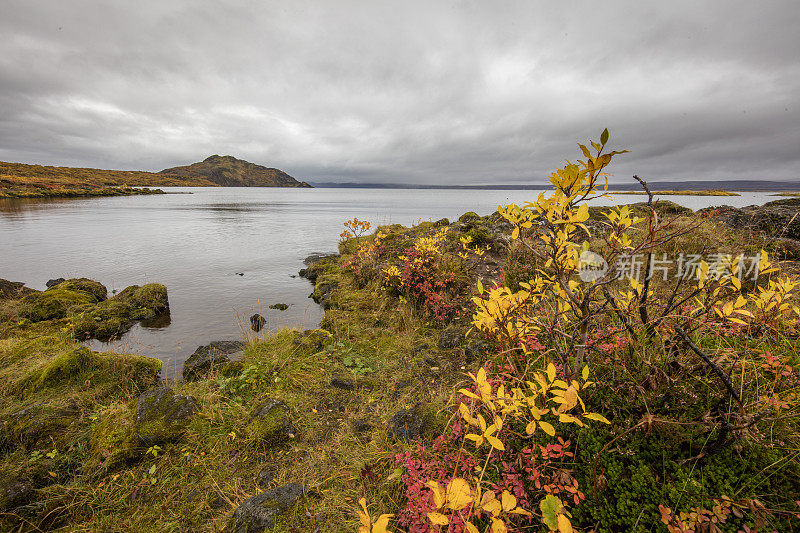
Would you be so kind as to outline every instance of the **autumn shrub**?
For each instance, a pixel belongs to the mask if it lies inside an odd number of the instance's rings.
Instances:
[[[648,198],[644,208],[614,207],[601,211],[599,220],[591,221],[587,202],[607,195],[606,168],[621,151],[607,151],[608,130],[595,142],[578,146],[585,158],[559,168],[549,177],[554,189],[523,205],[500,206],[497,212],[512,226],[506,269],[494,285],[478,283],[472,302],[472,335],[482,337],[491,348],[489,357],[453,399],[453,417],[442,435],[432,443],[420,443],[396,457],[407,500],[395,520],[408,531],[504,531],[546,528],[552,531],[573,531],[573,522],[606,531],[649,529],[658,524],[672,531],[716,531],[766,527],[795,518],[792,497],[800,499],[794,478],[798,461],[786,459],[787,450],[800,443],[794,425],[797,358],[756,356],[749,348],[754,343],[793,350],[800,318],[794,278],[783,274],[763,249],[751,259],[740,250],[715,249],[707,258],[693,250],[680,253],[680,276],[661,275],[666,251],[703,224],[662,216],[645,181],[636,177]],[[419,286],[436,279],[420,249],[403,257],[414,262],[409,270],[394,265],[384,269],[384,283],[400,292],[410,278],[419,298],[426,298]],[[769,488],[752,480],[768,470],[785,493],[771,498],[772,509],[757,496]],[[791,441],[765,437],[758,424],[779,424]],[[463,248],[474,242],[464,235]],[[739,371],[735,385],[730,372]]]

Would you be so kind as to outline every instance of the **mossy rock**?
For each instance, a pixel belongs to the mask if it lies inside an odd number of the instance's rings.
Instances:
[[[20,315],[35,322],[65,318],[69,312],[84,308],[96,302],[95,297],[87,292],[56,288],[40,293],[31,294],[22,299],[20,306]]]
[[[133,323],[130,317],[131,308],[126,303],[114,299],[101,302],[93,308],[78,315],[73,319],[73,329],[75,337],[79,339],[85,339],[96,338],[102,340],[117,338],[129,330]]]
[[[167,290],[165,286],[160,284],[153,283],[142,286],[135,285],[128,287],[119,293],[114,299],[127,304],[131,309],[129,317],[134,320],[139,320],[148,319],[160,314],[169,312],[169,306]]]
[[[252,412],[247,428],[247,432],[250,438],[269,445],[273,445],[278,444],[293,437],[294,431],[292,424],[291,414],[288,407],[284,402],[272,399],[266,399],[256,404]]]
[[[37,390],[44,388],[50,388],[70,382],[79,381],[83,382],[89,373],[93,373],[108,368],[105,360],[99,355],[84,347],[80,347],[57,356],[35,371],[25,379],[23,388]]]
[[[0,279],[0,300],[7,299],[16,299],[24,297],[24,296],[38,292],[33,289],[24,286],[24,283],[20,282],[14,282],[3,279]]]
[[[0,474],[0,513],[4,513],[11,511],[27,504],[35,496],[35,489],[33,483],[29,480],[23,477],[4,472]],[[0,521],[0,527],[4,522]]]
[[[330,332],[324,329],[315,329],[311,330],[306,330],[293,340],[293,344],[297,346],[302,350],[309,351],[318,351],[324,348],[325,345],[332,340],[333,336]]]
[[[463,214],[459,217],[458,222],[463,223],[468,223],[473,222],[481,218],[477,213],[473,212],[470,211]]]
[[[279,516],[287,512],[299,502],[305,492],[303,486],[297,483],[291,483],[253,496],[244,501],[234,512],[225,529],[225,533],[260,533],[276,527]]]
[[[100,420],[93,429],[88,443],[87,456],[83,464],[83,470],[87,473],[106,472],[114,469],[135,458],[140,450],[132,411],[124,405],[117,404],[109,407],[100,414]]]
[[[66,290],[83,292],[93,296],[96,302],[107,300],[107,290],[105,286],[96,281],[85,278],[74,278],[62,282],[48,289],[45,293],[55,290]]]
[[[76,408],[41,404],[35,404],[11,414],[4,420],[3,427],[4,431],[0,441],[11,448],[22,447],[26,449],[34,449],[39,442],[47,441],[47,446],[64,442],[65,432],[82,417],[80,410]]]
[[[150,446],[161,443],[179,440],[190,419],[199,409],[196,399],[191,396],[175,395],[172,389],[168,387],[160,387],[142,393],[138,401],[136,415],[136,428],[139,444],[143,446]]]

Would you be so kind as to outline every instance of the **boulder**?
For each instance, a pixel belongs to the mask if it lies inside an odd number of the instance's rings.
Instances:
[[[91,295],[96,302],[107,300],[107,288],[98,282],[87,278],[75,278],[67,280],[63,280],[63,278],[58,278],[62,280],[54,285],[48,285],[48,291],[58,289],[76,291],[80,291]],[[50,280],[49,283],[58,280]]]
[[[131,314],[131,319],[138,320],[148,319],[155,316],[169,312],[169,304],[166,286],[160,284],[152,283],[141,286],[134,285],[128,287],[115,296],[116,299],[125,303],[134,309]]]
[[[11,511],[28,503],[32,498],[35,492],[33,485],[28,479],[7,474],[0,474],[0,512],[6,512]]]
[[[61,278],[51,279],[46,282],[46,287],[49,288],[53,287],[65,281],[66,281],[64,277]]]
[[[14,282],[3,279],[0,279],[0,300],[5,299],[17,299],[36,292],[35,290],[24,286],[24,283],[20,282]]]
[[[269,445],[275,445],[294,437],[294,430],[292,424],[291,414],[288,407],[284,402],[272,399],[268,399],[256,405],[251,414],[247,428],[248,434],[253,438]]]
[[[303,486],[298,483],[289,483],[289,484],[258,494],[247,499],[234,511],[233,516],[226,529],[227,533],[261,533],[267,529],[275,527],[277,518],[291,508],[303,496],[304,490]]]
[[[439,350],[448,350],[456,348],[463,342],[465,335],[465,331],[463,328],[456,326],[451,326],[442,331],[438,343]]]
[[[43,404],[36,404],[13,413],[4,420],[2,425],[4,429],[3,435],[0,440],[4,440],[13,447],[21,446],[27,449],[34,449],[38,443],[46,441],[49,445],[55,442],[61,443],[64,431],[80,418],[80,410],[72,407],[59,407]]]
[[[30,293],[22,299],[20,306],[20,314],[33,322],[38,322],[64,318],[68,313],[80,310],[89,306],[97,301],[93,295],[83,291],[77,291],[55,287],[43,292]]]
[[[231,355],[242,351],[246,345],[240,341],[214,341],[209,344],[204,346],[199,346],[195,351],[184,363],[182,374],[185,381],[189,381],[198,379],[203,375],[219,367],[231,362]]]
[[[395,439],[411,440],[421,436],[424,434],[428,426],[426,418],[422,410],[421,404],[417,404],[413,408],[400,410],[394,415],[390,419],[387,432],[389,437]]]
[[[255,332],[260,332],[266,323],[266,319],[260,314],[256,313],[250,317],[251,329]]]
[[[800,199],[786,199],[766,203],[762,206],[749,206],[742,208],[727,206],[711,207],[699,210],[698,213],[718,221],[734,229],[741,229],[762,232],[769,236],[777,238],[788,238],[800,241]]]
[[[333,376],[330,382],[331,386],[344,390],[354,390],[356,386],[355,380],[347,376]]]
[[[136,413],[136,430],[139,442],[143,446],[150,446],[160,443],[174,441],[179,439],[190,419],[199,409],[196,399],[192,396],[176,395],[170,387],[159,387],[142,393],[139,398]]]

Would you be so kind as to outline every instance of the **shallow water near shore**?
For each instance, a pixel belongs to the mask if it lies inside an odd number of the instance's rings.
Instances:
[[[157,357],[164,362],[163,377],[180,379],[183,361],[199,346],[214,340],[232,340],[255,335],[249,328],[249,315],[259,311],[268,321],[260,335],[282,327],[316,328],[324,312],[308,297],[313,287],[297,275],[305,257],[314,252],[335,252],[344,221],[354,217],[376,224],[400,223],[405,225],[447,217],[452,219],[469,210],[484,215],[494,212],[499,204],[533,201],[540,191],[476,190],[215,188],[165,188],[170,192],[187,192],[192,194],[41,200],[0,200],[0,278],[24,282],[35,289],[44,289],[49,278],[89,277],[106,285],[111,293],[132,284],[161,283],[168,287],[171,310],[170,320],[137,325],[119,341],[109,343],[91,342],[92,349],[121,351]],[[740,207],[778,199],[768,193],[743,193],[736,197],[665,196],[669,200],[694,209],[725,204]],[[619,195],[614,200],[619,203],[642,202],[642,196]],[[287,311],[270,310],[268,306],[279,302],[290,305]],[[614,203],[605,199],[595,204]]]

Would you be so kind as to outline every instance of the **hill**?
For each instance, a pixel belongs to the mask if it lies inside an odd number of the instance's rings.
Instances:
[[[278,169],[266,167],[230,156],[213,155],[200,162],[188,165],[170,168],[160,171],[161,175],[173,176],[177,178],[191,179],[195,178],[206,179],[220,186],[245,187],[311,187],[307,183],[298,181],[288,174]]]
[[[111,170],[49,166],[4,162],[0,162],[0,198],[37,197],[99,196],[143,193],[142,189],[130,189],[134,187],[188,186],[216,186],[216,184],[200,176],[186,177],[168,176],[152,172]]]

